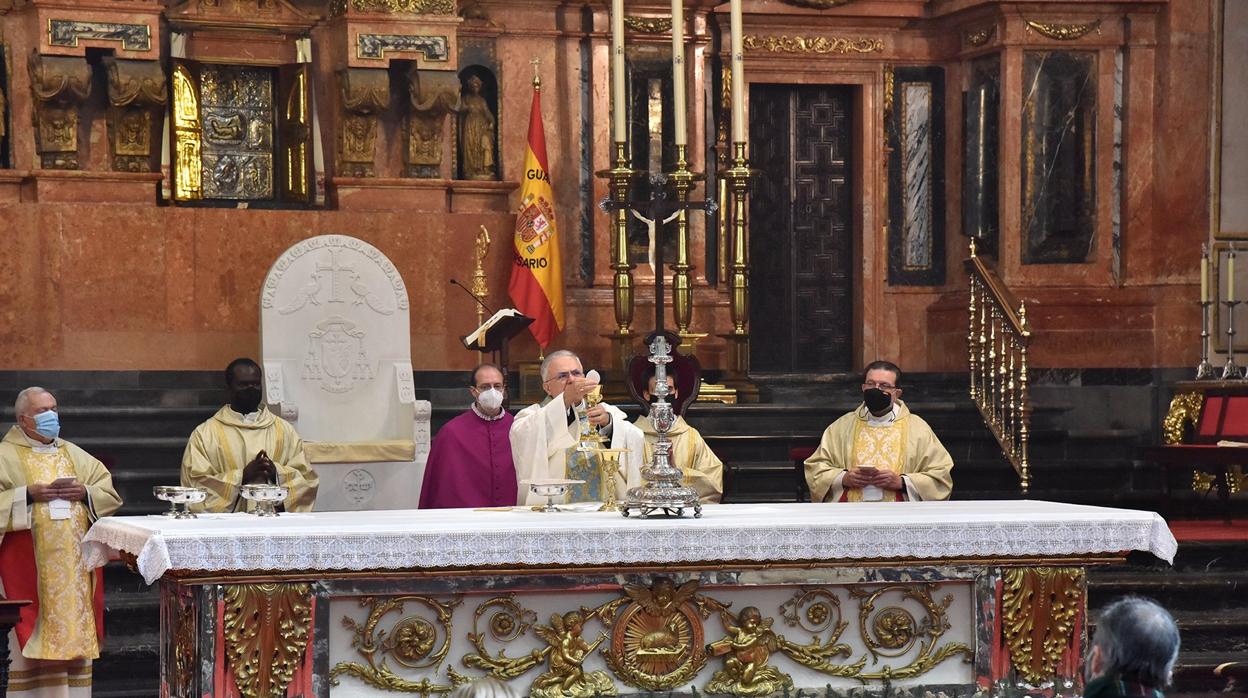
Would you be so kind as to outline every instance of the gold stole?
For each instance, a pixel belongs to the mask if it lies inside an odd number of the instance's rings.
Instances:
[[[870,427],[863,421],[857,420],[854,429],[854,441],[852,461],[854,467],[872,467],[883,470],[889,470],[899,474],[903,473],[908,432],[908,421],[894,422],[888,426]],[[849,488],[844,491],[845,502],[863,502],[863,493],[861,488]],[[886,491],[882,501],[899,501],[904,499],[903,493]],[[894,498],[890,500],[890,493]]]
[[[241,473],[249,461],[247,451],[247,440],[241,427],[232,427],[237,433],[239,440],[237,451],[224,425],[219,420],[213,419],[212,424],[214,428],[215,439],[225,461],[226,472],[239,472],[241,486]],[[271,448],[264,449],[274,463],[281,465],[284,461],[284,453],[287,436],[283,423],[278,419],[273,426],[274,443]],[[248,462],[238,462],[235,457],[239,451]],[[237,511],[239,495],[237,493],[231,511]],[[248,501],[246,509],[252,505]],[[280,468],[278,480],[280,485]]]
[[[27,658],[49,660],[94,659],[99,657],[93,602],[94,575],[84,571],[81,562],[80,542],[89,527],[88,509],[84,502],[71,502],[70,519],[51,520],[48,503],[36,502],[32,508],[31,530],[38,580],[39,609],[35,630],[21,653]],[[74,466],[62,449],[45,453],[23,448],[19,449],[28,483],[49,483],[60,477],[77,477]]]

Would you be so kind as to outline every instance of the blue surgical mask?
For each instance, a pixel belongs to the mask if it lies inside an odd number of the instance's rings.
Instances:
[[[35,431],[46,438],[55,439],[59,436],[60,426],[58,412],[49,410],[38,414],[33,417],[35,425]]]

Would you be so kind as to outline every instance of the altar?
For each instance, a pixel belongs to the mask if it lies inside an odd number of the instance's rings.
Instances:
[[[701,519],[635,519],[611,513],[457,510],[290,513],[264,520],[248,514],[204,514],[186,521],[159,516],[105,518],[95,523],[82,543],[89,564],[99,565],[117,553],[161,593],[161,696],[344,698],[401,694],[438,695],[487,674],[512,685],[519,694],[548,698],[669,692],[736,696],[791,695],[1071,695],[1078,692],[1087,632],[1085,568],[1119,562],[1136,549],[1172,562],[1177,546],[1164,520],[1150,512],[1031,501],[877,503],[709,505]]]

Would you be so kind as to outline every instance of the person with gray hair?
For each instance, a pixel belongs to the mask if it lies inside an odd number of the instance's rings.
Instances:
[[[32,386],[20,392],[15,402],[16,421],[0,442],[0,537],[11,552],[0,566],[0,596],[33,600],[33,614],[26,614],[4,642],[9,644],[12,661],[8,695],[90,697],[93,659],[98,658],[102,635],[102,598],[94,593],[102,583],[102,573],[83,570],[80,543],[94,520],[112,513],[122,504],[105,465],[79,447],[61,438],[57,399],[44,388]]]
[[[587,483],[570,490],[569,502],[600,501],[600,485],[604,485],[601,468],[595,464],[600,457],[577,449],[582,428],[594,427],[608,441],[610,449],[628,449],[621,459],[623,472],[614,476],[616,497],[623,501],[627,488],[641,485],[640,467],[644,449],[644,435],[621,410],[604,402],[590,405],[586,400],[600,384],[595,371],[585,372],[579,357],[569,350],[558,350],[546,356],[541,366],[542,387],[547,396],[542,402],[526,407],[515,416],[509,435],[513,462],[517,473],[518,503],[532,505],[545,503],[545,499],[531,494],[527,483],[534,480],[577,479]]]
[[[1085,665],[1086,686],[1083,698],[1111,698],[1143,696],[1153,698],[1164,698],[1162,690],[1169,685],[1180,648],[1179,631],[1171,615],[1154,601],[1137,597],[1127,597],[1114,601],[1100,613]]]

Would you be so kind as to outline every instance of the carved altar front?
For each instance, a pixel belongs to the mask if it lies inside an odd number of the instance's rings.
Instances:
[[[85,540],[86,555],[98,563],[117,550],[149,580],[162,579],[162,695],[351,697],[394,694],[444,694],[465,682],[488,674],[538,698],[625,695],[669,691],[755,697],[801,690],[827,695],[898,695],[1067,694],[1078,691],[1087,623],[1084,567],[1118,561],[1133,548],[1171,559],[1176,545],[1160,516],[1145,512],[1037,502],[937,502],[894,505],[884,521],[878,505],[711,505],[700,520],[635,520],[608,513],[537,513],[526,509],[293,514],[262,522],[247,514],[202,515],[197,521],[121,516],[98,521]]]

